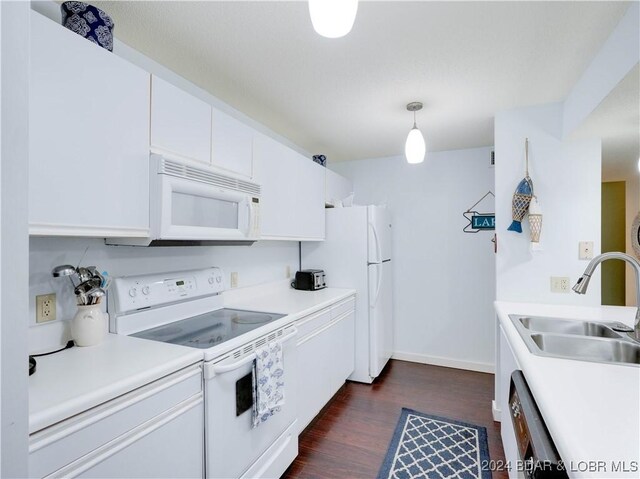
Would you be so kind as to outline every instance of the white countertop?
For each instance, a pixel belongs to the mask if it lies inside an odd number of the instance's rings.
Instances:
[[[29,433],[32,433],[103,403],[190,365],[203,360],[201,351],[185,347],[112,334],[108,334],[101,344],[90,347],[74,347],[59,353],[36,358],[37,364],[36,371],[29,379]]]
[[[544,357],[532,354],[508,316],[512,314],[536,316],[549,316],[573,319],[610,321],[619,321],[629,325],[633,324],[636,308],[622,307],[582,307],[521,303],[496,302],[495,307],[502,327],[533,394],[562,459],[568,466],[569,476],[577,478],[640,477],[640,421],[640,367]],[[612,463],[624,462],[630,470],[634,460],[636,469],[625,473],[612,471]],[[599,467],[596,461],[604,461],[605,466]],[[595,470],[587,470],[590,463]]]
[[[199,361],[233,349],[271,331],[285,326],[299,318],[305,316],[355,294],[355,290],[347,289],[327,288],[319,291],[298,291],[291,288],[288,281],[231,290],[223,294],[225,307],[285,314],[288,315],[209,350],[196,349],[126,336],[109,334],[102,344],[91,347],[76,347],[48,356],[37,358],[37,372],[29,378],[29,432],[32,433],[103,403]]]

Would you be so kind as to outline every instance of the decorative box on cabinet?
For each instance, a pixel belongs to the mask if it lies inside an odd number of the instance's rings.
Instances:
[[[29,213],[30,233],[34,235],[60,235],[106,237],[111,236],[147,236],[149,228],[148,161],[150,75],[145,71],[85,39],[38,13],[31,11],[31,35],[29,136]]]

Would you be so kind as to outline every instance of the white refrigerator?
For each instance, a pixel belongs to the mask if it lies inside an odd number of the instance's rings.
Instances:
[[[326,238],[324,242],[310,242],[302,243],[302,268],[325,269],[327,287],[352,288],[357,291],[356,304],[356,319],[355,370],[349,379],[360,382],[371,383],[381,372],[392,354],[393,348],[392,279],[391,246],[391,214],[386,208],[375,206],[356,206],[350,207],[326,209]]]

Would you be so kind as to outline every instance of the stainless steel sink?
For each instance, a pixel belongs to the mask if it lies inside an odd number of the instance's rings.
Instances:
[[[613,338],[621,338],[622,336],[609,327],[602,323],[542,317],[520,317],[519,320],[525,328],[533,331],[553,333],[600,337]]]
[[[536,355],[569,359],[636,366],[640,365],[640,343],[634,340],[627,334],[623,332],[625,326],[619,323],[572,320],[548,317],[533,317],[517,315],[509,315],[512,321],[530,351]]]
[[[539,333],[531,335],[531,339],[540,350],[556,356],[562,356],[585,360],[604,362],[611,362],[635,364],[640,364],[640,346],[625,340],[614,340],[600,339],[589,337],[569,336]]]

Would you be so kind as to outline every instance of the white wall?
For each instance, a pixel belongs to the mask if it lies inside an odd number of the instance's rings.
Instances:
[[[423,164],[408,165],[403,157],[375,159],[338,163],[331,167],[354,182],[355,202],[359,204],[387,204],[393,215],[393,254],[395,339],[394,356],[403,359],[490,371],[493,367],[494,330],[495,264],[491,231],[469,234],[461,232],[467,222],[461,214],[493,187],[493,168],[488,167],[491,147],[465,150],[431,153]],[[493,212],[493,200],[479,204],[479,212]]]
[[[28,96],[29,4],[22,2],[0,2],[0,222],[0,437],[0,477],[25,477],[27,473],[28,427],[28,367],[26,351],[27,329],[24,319],[27,308],[27,247],[28,237],[27,214],[28,148]]]
[[[508,111],[497,113],[495,121],[495,141],[496,161],[495,176],[496,198],[496,223],[498,238],[497,271],[497,300],[565,304],[600,305],[600,275],[598,270],[586,295],[550,293],[550,276],[569,276],[572,286],[585,269],[587,262],[578,260],[578,241],[593,241],[595,255],[600,252],[601,170],[601,140],[562,141],[562,104],[558,103]],[[543,213],[542,251],[531,252],[529,246],[529,230],[527,220],[523,224],[523,235],[507,231],[511,218],[511,203],[513,192],[525,173],[524,140],[529,137],[530,153],[530,173]]]
[[[30,241],[29,260],[29,348],[30,352],[46,350],[63,343],[68,339],[68,319],[72,318],[76,310],[71,283],[67,278],[53,278],[50,273],[55,266],[63,264],[77,265],[86,247],[90,246],[81,264],[85,266],[94,265],[101,271],[107,271],[112,277],[141,274],[176,271],[214,266],[218,266],[224,269],[228,288],[231,272],[238,272],[238,286],[243,287],[278,280],[285,279],[287,267],[294,273],[298,267],[298,243],[279,241],[255,243],[251,246],[176,247],[156,247],[152,248],[117,246],[106,246],[101,239],[31,237]],[[57,320],[51,323],[35,324],[35,295],[55,292],[57,296]]]

